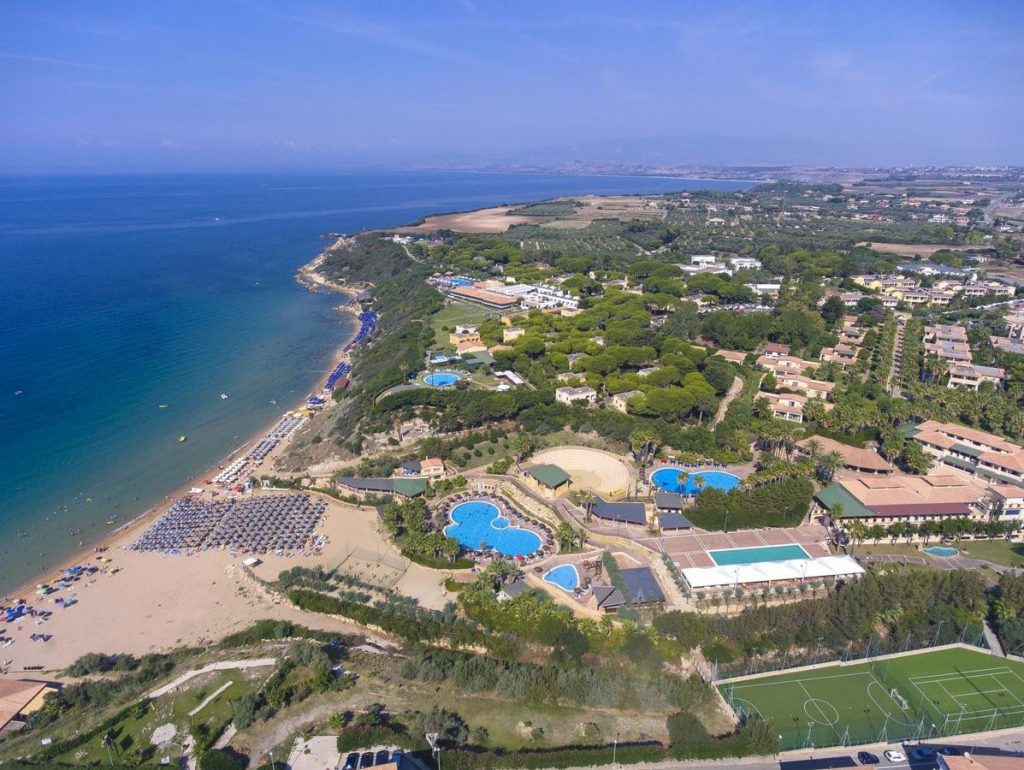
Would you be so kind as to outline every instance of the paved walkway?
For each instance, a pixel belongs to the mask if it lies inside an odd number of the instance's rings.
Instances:
[[[184,684],[194,678],[203,674],[220,670],[257,668],[276,665],[278,659],[271,657],[258,659],[227,661],[221,661],[209,664],[199,669],[194,669],[184,673],[169,683],[151,692],[148,697],[152,699],[158,698]]]
[[[742,390],[744,385],[743,379],[738,376],[735,376],[732,384],[720,403],[711,424],[712,429],[718,425],[724,417],[730,404],[739,394]]]
[[[867,562],[921,565],[947,571],[958,569],[969,569],[987,568],[999,574],[1011,573],[1018,575],[1024,575],[1024,569],[1005,566],[981,559],[976,559],[958,555],[953,557],[917,556],[890,554],[861,555],[854,552],[854,556],[859,560]]]

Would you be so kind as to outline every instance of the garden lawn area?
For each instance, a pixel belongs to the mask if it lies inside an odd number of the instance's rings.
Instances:
[[[994,540],[964,541],[952,545],[960,550],[961,555],[971,558],[984,559],[1002,565],[1014,567],[1024,567],[1024,544],[998,539]]]
[[[864,541],[853,548],[852,555],[856,556],[863,555],[898,555],[922,557],[927,556],[918,549],[916,545],[908,545],[899,541],[894,546],[887,538],[875,545],[869,541]],[[930,545],[938,545],[937,540]],[[841,553],[841,549],[836,552]]]
[[[443,328],[453,329],[456,324],[476,325],[490,318],[500,315],[500,311],[467,302],[453,302],[446,305],[430,319],[431,325],[434,332],[434,341],[436,346],[443,347],[449,347],[448,332]]]
[[[487,465],[508,455],[506,438],[502,438],[496,441],[481,441],[472,448],[458,448],[453,450],[451,458],[461,470],[474,468]],[[466,454],[470,455],[467,460],[462,460]],[[475,455],[478,450],[481,456]],[[491,449],[495,450],[492,455]]]
[[[180,743],[191,725],[203,723],[218,733],[233,719],[233,702],[255,688],[241,670],[225,670],[209,678],[202,677],[183,686],[187,689],[173,691],[151,702],[141,715],[127,717],[109,731],[113,739],[110,753],[115,763],[136,756],[148,762],[158,762],[163,756],[180,757]],[[109,764],[107,749],[99,737],[58,757],[55,761],[83,766]],[[154,730],[171,722],[178,728],[175,738],[178,743],[170,743],[161,750],[151,744],[151,736]],[[229,681],[229,686],[192,717],[188,714]]]
[[[842,666],[837,663],[816,669],[719,682],[718,689],[738,713],[763,717],[771,722],[786,749],[944,736],[1024,725],[1024,664],[970,649],[949,648],[882,660]]]

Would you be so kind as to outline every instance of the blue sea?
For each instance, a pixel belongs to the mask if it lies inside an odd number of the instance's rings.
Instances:
[[[748,184],[659,178],[420,172],[331,175],[185,175],[0,178],[0,591],[8,590],[156,504],[189,479],[195,478],[308,393],[324,374],[352,319],[335,311],[341,297],[307,292],[293,281],[296,270],[321,250],[324,234],[398,225],[431,213],[587,193],[639,193],[701,188],[742,189]]]

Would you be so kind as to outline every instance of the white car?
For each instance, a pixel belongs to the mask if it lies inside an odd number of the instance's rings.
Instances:
[[[906,762],[906,756],[901,752],[897,750],[886,750],[884,754],[885,759],[893,763],[899,763]]]

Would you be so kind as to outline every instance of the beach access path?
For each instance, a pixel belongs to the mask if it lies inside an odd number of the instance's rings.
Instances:
[[[203,674],[215,671],[234,669],[247,669],[271,666],[277,664],[277,658],[269,657],[257,659],[224,661],[214,662],[200,668],[191,670],[182,674],[167,684],[151,692],[148,697],[151,699],[155,699],[174,690],[194,678]],[[209,698],[213,699],[220,690]],[[200,710],[205,702],[194,711]]]

